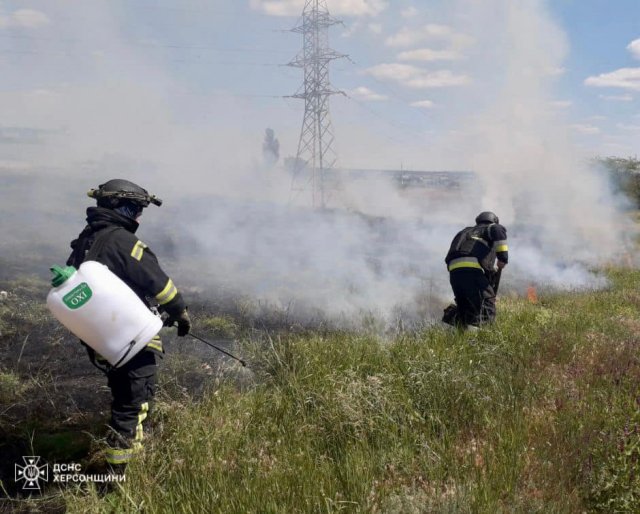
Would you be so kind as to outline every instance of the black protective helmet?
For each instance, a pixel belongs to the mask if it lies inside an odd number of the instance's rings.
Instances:
[[[484,211],[477,216],[475,220],[476,224],[495,224],[499,223],[499,219],[495,213],[488,211]]]
[[[96,199],[99,207],[115,208],[125,203],[133,203],[141,209],[147,207],[152,203],[158,206],[162,205],[162,200],[153,195],[150,195],[147,190],[127,180],[121,179],[112,179],[105,183],[98,186],[98,189],[92,189],[86,194],[91,198]]]

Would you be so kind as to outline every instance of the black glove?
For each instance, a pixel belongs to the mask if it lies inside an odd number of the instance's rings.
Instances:
[[[181,312],[182,313],[171,315],[164,321],[164,326],[170,327],[175,325],[177,322],[178,328],[177,335],[180,337],[186,336],[190,332],[191,326],[191,322],[190,318],[186,309]]]

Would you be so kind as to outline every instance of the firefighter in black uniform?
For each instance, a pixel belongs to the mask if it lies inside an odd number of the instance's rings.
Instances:
[[[154,253],[134,235],[139,225],[137,221],[143,209],[153,203],[159,206],[162,202],[139,186],[126,180],[113,179],[88,192],[89,196],[97,200],[97,207],[88,207],[87,212],[87,226],[71,244],[73,251],[66,264],[78,268],[84,260],[95,260],[105,265],[137,294],[147,306],[155,306],[169,315],[164,325],[171,326],[177,323],[179,337],[189,334],[191,324],[183,298],[170,278],[163,272]],[[91,361],[106,373],[113,398],[111,409],[110,429],[107,439],[108,446],[106,460],[113,470],[121,472],[128,461],[142,448],[143,424],[149,413],[150,402],[154,395],[158,359],[162,357],[164,352],[160,338],[156,336],[136,355],[122,367],[114,368],[87,346]]]
[[[463,229],[454,238],[445,260],[450,276],[450,282],[456,299],[456,309],[447,308],[443,320],[447,323],[465,327],[476,327],[482,323],[491,322],[495,319],[496,309],[495,304],[496,292],[493,280],[496,275],[495,264],[497,259],[498,272],[508,264],[507,229],[499,223],[498,217],[493,212],[481,212],[476,219],[476,226]]]

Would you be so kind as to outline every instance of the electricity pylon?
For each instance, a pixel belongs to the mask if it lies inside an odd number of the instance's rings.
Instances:
[[[337,157],[333,148],[334,134],[331,122],[329,100],[332,95],[345,93],[332,88],[329,75],[330,64],[333,60],[348,57],[329,48],[329,28],[342,22],[330,15],[325,0],[306,0],[301,23],[291,31],[303,35],[304,43],[302,53],[287,65],[304,69],[304,82],[296,94],[290,97],[305,100],[305,112],[298,147],[292,185],[292,190],[296,189],[295,182],[300,180],[301,171],[311,174],[308,180],[311,184],[313,206],[322,208],[326,206],[327,195],[326,172],[335,165]]]

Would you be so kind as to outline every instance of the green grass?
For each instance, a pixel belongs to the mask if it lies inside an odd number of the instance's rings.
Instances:
[[[157,427],[142,456],[129,467],[124,488],[102,498],[90,490],[70,489],[63,493],[70,512],[274,512],[471,512],[475,513],[518,512],[636,512],[640,503],[640,271],[610,270],[612,289],[600,292],[543,296],[537,305],[521,299],[500,298],[498,323],[473,335],[437,328],[387,341],[351,333],[280,335],[261,343],[245,342],[241,350],[249,356],[255,374],[248,389],[241,392],[232,379],[215,386],[200,400],[174,398],[160,401],[154,415]],[[211,329],[236,330],[231,322],[211,318]]]

